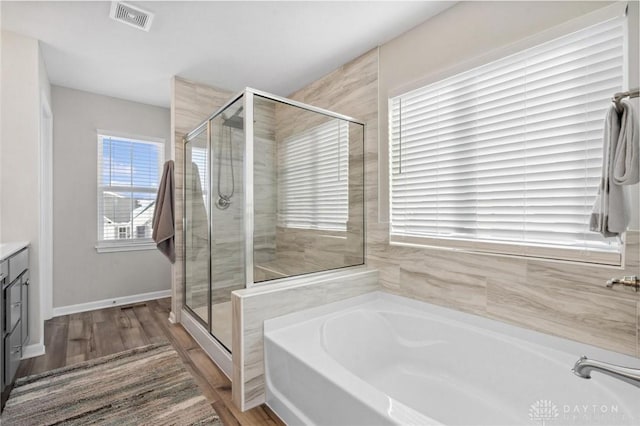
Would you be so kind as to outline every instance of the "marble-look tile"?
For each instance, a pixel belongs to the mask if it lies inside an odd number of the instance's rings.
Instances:
[[[242,304],[242,299],[234,297],[231,298],[232,308],[232,360],[233,368],[231,380],[232,380],[232,399],[239,407],[244,391],[244,387],[242,375],[243,374],[242,367],[243,360],[240,355],[243,352],[240,350],[242,339],[242,324],[241,320]]]
[[[467,273],[463,274],[444,270],[435,271],[431,268],[417,267],[418,265],[403,262],[400,271],[400,294],[435,304],[478,314],[484,313],[486,308],[486,277]]]
[[[301,278],[291,282],[277,283],[235,291],[232,295],[233,307],[241,310],[238,318],[234,317],[237,322],[241,323],[241,335],[233,335],[234,380],[241,380],[242,391],[233,392],[234,402],[245,411],[264,402],[263,324],[265,320],[297,311],[352,297],[379,289],[377,270],[360,270],[352,272],[346,271],[332,273],[328,278],[317,277],[310,279]],[[234,382],[235,391],[238,382]]]
[[[395,262],[389,262],[384,260],[380,260],[376,258],[369,257],[367,260],[367,267],[378,270],[380,285],[391,290],[393,288],[400,289],[400,265]]]
[[[276,231],[274,259],[266,264],[262,262],[259,266],[272,269],[285,275],[296,275],[323,270],[334,269],[350,266],[356,266],[364,263],[362,232],[357,230],[357,226],[348,226],[348,231],[331,231],[291,228],[276,227]]]
[[[625,259],[625,268],[627,275],[632,274],[640,275],[640,231],[636,230],[626,232],[626,239],[625,244],[626,248]]]
[[[529,261],[527,265],[527,280],[536,285],[550,285],[564,288],[574,292],[591,294],[594,298],[599,296],[614,297],[630,300],[640,300],[640,294],[629,287],[622,287],[606,288],[606,281],[611,278],[626,275],[638,275],[638,271],[628,269],[624,270],[585,265],[573,264],[562,262],[553,263],[549,262],[544,263],[536,261]]]
[[[324,303],[329,303],[350,298],[359,295],[371,292],[379,289],[379,280],[378,271],[368,271],[356,274],[347,279],[338,279],[326,282],[322,285],[323,289],[323,294],[322,299]]]
[[[637,302],[606,296],[593,297],[587,293],[574,291],[566,288],[551,286],[534,286],[526,284],[504,283],[489,283],[487,289],[487,311],[491,317],[547,333],[590,344],[627,354],[636,355],[637,335]]]

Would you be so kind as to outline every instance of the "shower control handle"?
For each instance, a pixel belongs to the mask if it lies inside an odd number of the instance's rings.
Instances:
[[[231,202],[229,197],[225,196],[221,196],[216,200],[215,204],[218,209],[223,210],[227,209],[230,206]]]

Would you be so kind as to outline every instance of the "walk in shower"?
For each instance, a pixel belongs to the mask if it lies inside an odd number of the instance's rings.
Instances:
[[[350,117],[252,89],[245,89],[185,137],[184,144],[184,306],[227,351],[231,352],[231,291],[301,275],[364,264],[364,124]]]

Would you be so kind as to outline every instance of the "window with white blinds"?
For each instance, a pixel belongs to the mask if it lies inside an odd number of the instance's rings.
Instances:
[[[161,176],[164,157],[164,144],[160,142],[139,140],[100,134],[98,134],[98,244],[111,242],[124,243],[138,243],[151,240],[152,220],[155,208],[155,201]]]
[[[348,122],[334,119],[317,126],[306,130],[284,139],[278,148],[278,225],[284,227],[345,231],[348,217]]]
[[[624,59],[624,19],[618,18],[595,25],[390,99],[391,241],[424,243],[494,252],[612,264],[619,264],[621,247],[617,239],[607,239],[589,230],[589,219],[601,173],[604,118],[614,93],[622,90]]]

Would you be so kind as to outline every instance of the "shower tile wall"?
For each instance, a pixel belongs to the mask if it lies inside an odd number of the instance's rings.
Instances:
[[[173,267],[172,292],[172,319],[180,323],[180,314],[183,303],[183,249],[184,249],[182,220],[179,219],[184,217],[183,192],[184,158],[183,139],[185,135],[228,101],[232,94],[226,91],[189,81],[178,77],[173,77],[172,85],[171,122],[172,128],[172,157],[175,161],[175,204],[176,230],[175,234],[176,256],[176,261]],[[203,260],[200,265],[204,268],[208,267]]]
[[[244,153],[244,134],[242,130],[220,125],[222,118],[213,119],[212,132],[212,183],[211,194],[214,204],[218,197],[218,172],[220,172],[220,194],[227,195],[233,193],[229,207],[223,210],[216,207],[211,207],[211,259],[212,303],[215,304],[229,301],[229,288],[235,289],[244,287],[244,177],[243,173]],[[229,142],[233,148],[229,152]]]

